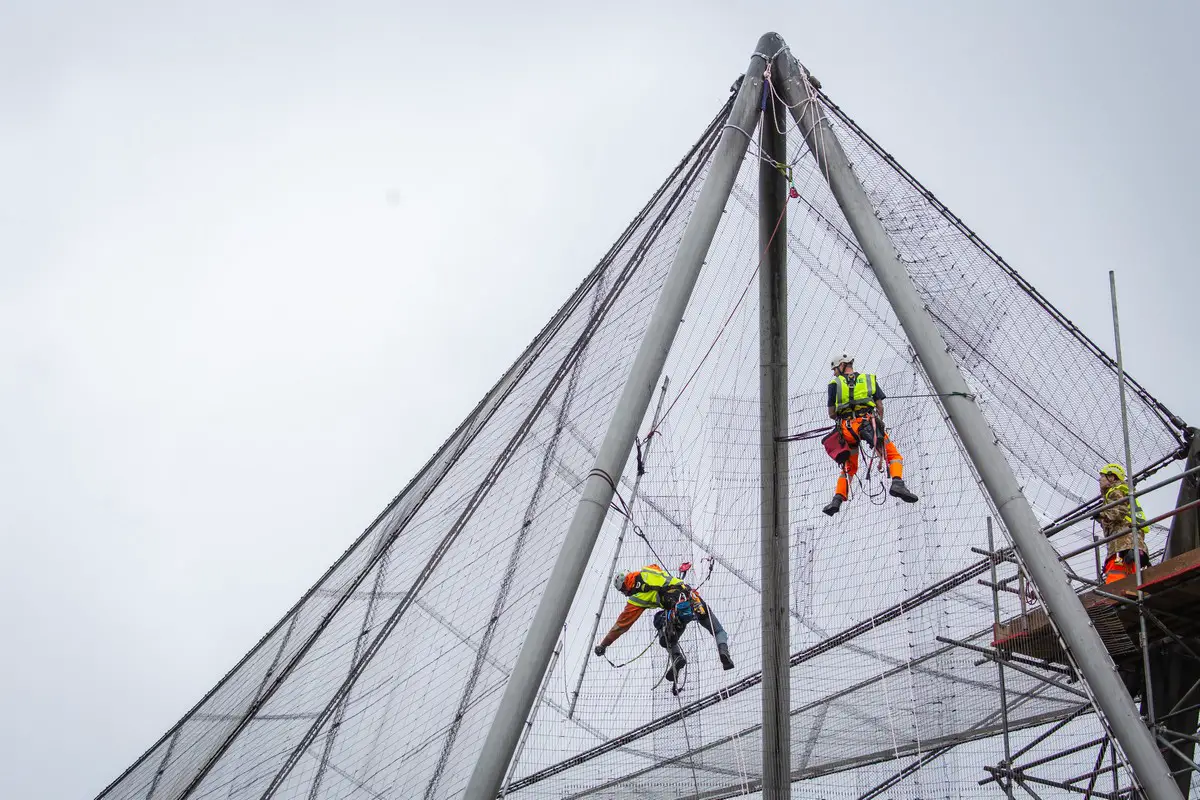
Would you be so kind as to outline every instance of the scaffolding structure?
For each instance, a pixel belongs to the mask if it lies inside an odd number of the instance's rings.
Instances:
[[[1152,555],[1153,564],[1134,575],[1105,583],[1100,550],[1129,530],[1094,538],[1091,544],[1060,553],[1059,558],[1132,696],[1139,700],[1142,719],[1154,736],[1184,798],[1200,783],[1200,763],[1196,762],[1197,715],[1200,710],[1200,549],[1196,549],[1200,477],[1200,435],[1191,428],[1185,471],[1134,491],[1137,498],[1180,483],[1175,508],[1146,521],[1146,527],[1170,520],[1166,546]],[[1017,789],[1038,800],[1049,787],[1073,795],[1119,800],[1142,796],[1141,789],[1107,729],[1097,736],[1069,736],[1072,724],[1095,711],[1085,691],[1077,690],[1083,703],[1017,748],[1011,744],[1015,732],[1009,725],[1011,698],[1005,690],[1007,672],[1015,671],[1058,688],[1084,684],[1052,627],[1052,620],[1011,549],[993,547],[972,550],[988,558],[991,578],[977,581],[990,589],[994,621],[991,647],[940,637],[944,643],[979,653],[979,665],[991,660],[998,666],[1004,759],[988,767],[979,785],[997,784],[1011,799]],[[1124,498],[1105,504],[1099,496],[1068,517],[1044,529],[1047,538],[1092,517],[1104,509],[1129,501]],[[1073,764],[1089,753],[1092,769],[1065,776],[1052,773],[1071,755]],[[1002,622],[1002,597],[1013,598],[1020,611]],[[1095,579],[1081,573],[1090,561],[1096,571]]]

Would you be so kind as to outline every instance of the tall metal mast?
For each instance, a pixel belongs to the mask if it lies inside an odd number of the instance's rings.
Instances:
[[[606,574],[604,586],[599,605],[595,614],[592,627],[586,641],[591,642],[596,639],[605,605],[609,597],[609,587],[615,575],[621,558],[623,541],[631,522],[631,516],[622,520],[609,570]],[[590,660],[590,652],[585,654],[567,709],[567,718],[572,719],[579,698],[582,686]],[[651,422],[651,430],[656,430],[660,420],[669,384],[669,377],[665,377],[662,383],[658,403]],[[635,507],[641,482],[642,474],[640,469],[631,487],[628,505],[631,511]],[[648,438],[643,447],[643,457],[647,459],[654,439]]]
[[[1082,672],[1100,713],[1127,757],[1149,800],[1182,800],[1182,796],[1149,730],[1142,722],[1108,652],[1072,588],[1052,546],[1041,533],[1038,519],[1023,493],[988,424],[908,274],[823,113],[815,88],[789,53],[773,60],[776,81],[852,230],[947,413],[969,457],[998,512],[1067,649]]]
[[[1156,723],[1154,692],[1150,689],[1152,681],[1146,619],[1143,604],[1141,555],[1139,545],[1140,533],[1136,487],[1133,481],[1134,469],[1130,441],[1125,376],[1121,343],[1115,279],[1115,271],[1109,270],[1109,277],[1117,367],[1125,468],[1128,494],[1129,516],[1133,530],[1133,544],[1138,610],[1139,634],[1139,646],[1141,650],[1142,664],[1143,709],[1147,723],[1152,728]]]
[[[644,418],[747,149],[760,112],[759,104],[767,58],[760,53],[769,50],[774,39],[763,36],[753,56],[712,159],[711,165],[606,433],[582,491],[580,501],[544,591],[465,792],[465,800],[493,800],[498,793],[556,643],[613,498],[616,483],[625,469],[638,427]]]
[[[789,523],[788,444],[782,440],[787,435],[788,415],[787,324],[787,181],[776,165],[786,163],[786,109],[764,83],[760,136],[762,155],[759,168],[760,318],[761,565],[762,574],[761,617],[762,626],[763,800],[786,800],[791,797],[789,554]],[[766,36],[771,40],[765,54],[773,56],[785,47],[779,36]]]

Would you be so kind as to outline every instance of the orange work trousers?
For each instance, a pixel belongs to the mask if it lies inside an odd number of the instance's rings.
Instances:
[[[860,439],[859,432],[864,422],[871,419],[869,416],[861,416],[850,419],[843,420],[838,423],[843,436],[851,446],[851,453],[838,477],[835,492],[845,499],[849,499],[849,484],[856,474],[858,469],[859,453],[857,445]],[[883,450],[890,478],[898,479],[903,477],[903,457],[885,432],[883,436]],[[875,424],[882,427],[882,423],[876,420]]]
[[[1107,558],[1103,566],[1104,584],[1110,584],[1136,575],[1136,566],[1133,560],[1133,552],[1128,550]],[[1150,566],[1150,560],[1144,551],[1139,551],[1142,570]]]

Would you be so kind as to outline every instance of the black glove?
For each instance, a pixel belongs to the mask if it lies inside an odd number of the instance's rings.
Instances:
[[[597,644],[594,651],[597,656],[602,656],[606,653],[607,645],[601,643]]]

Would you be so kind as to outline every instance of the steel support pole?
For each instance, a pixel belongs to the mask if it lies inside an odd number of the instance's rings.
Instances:
[[[762,759],[764,800],[787,800],[791,795],[789,556],[789,521],[788,444],[782,440],[788,433],[787,308],[787,180],[774,163],[786,163],[786,131],[788,127],[787,110],[764,85],[760,139],[763,158],[759,165],[760,333],[761,578],[762,670]],[[781,40],[765,51],[769,56],[782,48]]]
[[[1144,726],[1107,650],[1068,581],[1067,576],[1003,454],[996,439],[923,302],[822,111],[820,100],[805,71],[789,54],[775,60],[772,73],[855,236],[946,411],[968,455],[1010,535],[1014,545],[1062,639],[1084,677],[1099,710],[1129,760],[1149,800],[1183,800],[1150,731]]]
[[[631,521],[631,516],[626,516],[622,521],[609,570],[606,576],[599,604],[595,613],[591,630],[585,641],[595,642],[612,581],[619,563],[624,539]],[[584,657],[567,709],[567,719],[572,719],[590,660],[591,652],[590,647]],[[669,377],[664,377],[660,391],[658,403],[651,422],[651,431],[656,430],[660,419],[669,384]],[[642,475],[640,469],[634,480],[627,505],[631,515],[637,501]],[[653,438],[648,436],[642,454],[643,459],[648,457]]]
[[[1139,627],[1139,645],[1142,657],[1142,669],[1143,705],[1148,726],[1155,726],[1154,693],[1151,689],[1152,684],[1146,620],[1142,607],[1144,595],[1141,589],[1142,577],[1139,517],[1138,513],[1137,494],[1133,485],[1133,465],[1129,432],[1125,377],[1119,325],[1115,278],[1115,272],[1110,270],[1109,274],[1115,345],[1118,374],[1119,394],[1130,522],[1134,555]]]
[[[507,796],[508,788],[511,784],[525,746],[532,731],[536,716],[552,678],[555,665],[561,653],[566,633],[565,628],[559,638],[530,713],[525,723],[516,749],[506,774],[499,800],[504,800]]]
[[[638,427],[645,418],[653,394],[750,142],[759,114],[759,103],[766,58],[758,54],[772,45],[763,36],[740,87],[705,180],[592,469],[586,479],[577,509],[547,583],[466,789],[464,800],[493,800],[498,793],[555,645],[585,570],[631,450]]]

